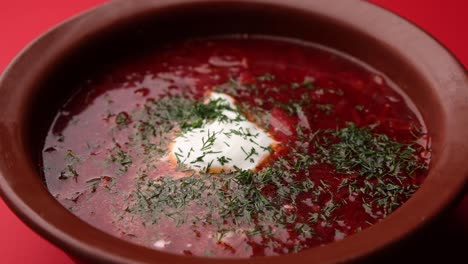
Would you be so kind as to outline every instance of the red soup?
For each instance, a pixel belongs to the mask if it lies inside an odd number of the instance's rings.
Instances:
[[[43,162],[45,181],[51,193],[74,214],[95,227],[126,240],[156,249],[179,254],[240,258],[291,253],[343,239],[378,222],[396,210],[416,191],[427,175],[430,156],[430,139],[421,118],[412,104],[385,75],[341,53],[312,44],[296,41],[251,36],[187,40],[164,46],[142,56],[132,57],[80,84],[80,89],[60,110],[47,136],[43,152]]]

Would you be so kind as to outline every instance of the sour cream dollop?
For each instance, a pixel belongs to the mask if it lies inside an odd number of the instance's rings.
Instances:
[[[195,170],[214,173],[234,171],[238,169],[247,170],[256,170],[259,166],[271,153],[277,142],[266,132],[249,120],[238,111],[234,99],[227,94],[211,92],[208,102],[216,100],[230,108],[222,111],[224,118],[210,122],[205,122],[202,127],[193,129],[186,132],[175,138],[170,154],[177,162]]]

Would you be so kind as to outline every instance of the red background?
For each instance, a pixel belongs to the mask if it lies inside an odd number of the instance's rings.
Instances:
[[[2,37],[0,41],[0,72],[27,43],[52,26],[69,17],[89,8],[104,2],[104,0],[0,0],[0,33]],[[468,34],[466,34],[468,4],[467,0],[372,0],[376,3],[410,20],[432,34],[457,56],[465,66],[468,66]],[[49,264],[58,263],[62,264],[73,263],[64,253],[31,231],[8,209],[1,199],[0,202],[0,263],[45,263]],[[445,255],[461,257],[468,257],[462,249],[468,250],[468,194],[461,203],[447,214],[442,220],[437,222],[425,232],[422,239],[413,240],[408,246],[409,250],[413,255],[426,254],[433,254],[437,255],[433,260]]]

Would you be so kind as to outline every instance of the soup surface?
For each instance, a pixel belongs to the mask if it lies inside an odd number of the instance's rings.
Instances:
[[[78,91],[59,111],[48,133],[43,150],[43,170],[47,187],[60,203],[89,224],[121,238],[159,250],[188,255],[227,257],[248,257],[291,253],[342,239],[376,223],[394,211],[416,191],[427,175],[430,156],[430,138],[414,107],[384,75],[345,55],[317,46],[297,41],[250,36],[186,40],[165,45],[145,54],[128,58],[80,83]]]

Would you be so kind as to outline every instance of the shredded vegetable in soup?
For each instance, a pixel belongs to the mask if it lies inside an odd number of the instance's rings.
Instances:
[[[187,255],[242,258],[293,253],[343,239],[377,223],[396,210],[417,191],[427,175],[430,158],[430,139],[422,120],[411,102],[386,76],[353,58],[332,50],[304,42],[256,36],[242,37],[231,36],[180,41],[164,45],[142,55],[130,57],[79,83],[79,90],[59,111],[48,133],[42,153],[45,182],[52,195],[71,212],[91,225],[123,239],[161,251]]]

